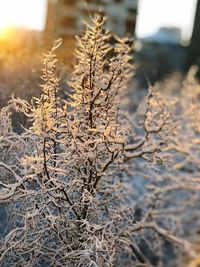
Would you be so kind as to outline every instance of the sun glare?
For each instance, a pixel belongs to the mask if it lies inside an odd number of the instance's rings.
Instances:
[[[10,39],[9,38],[11,37],[12,33],[12,29],[10,27],[6,26],[2,27],[0,27],[0,40]]]
[[[10,30],[8,29],[12,28],[21,27],[31,29],[42,30],[44,26],[46,0],[0,0],[0,39],[5,38],[10,35],[9,34]]]

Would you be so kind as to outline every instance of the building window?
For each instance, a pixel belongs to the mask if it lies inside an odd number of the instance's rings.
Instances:
[[[60,0],[60,3],[64,6],[74,7],[75,6],[77,1],[76,0],[70,1],[72,0]]]
[[[134,35],[135,29],[135,20],[131,20],[129,18],[126,22],[126,33],[129,33],[130,35]]]
[[[66,16],[66,17],[61,19],[60,22],[60,26],[64,28],[66,27],[70,27],[75,28],[76,26],[76,18],[72,17],[71,17]]]

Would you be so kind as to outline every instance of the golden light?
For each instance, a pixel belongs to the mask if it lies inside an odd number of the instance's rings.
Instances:
[[[1,28],[0,29],[0,40],[4,40],[9,38],[11,33],[10,30],[10,28],[8,27],[3,27]]]
[[[46,4],[46,0],[0,0],[0,39],[4,39],[8,37],[9,37],[11,30],[9,29],[20,27],[20,28],[24,28],[40,30],[44,27],[45,12]]]

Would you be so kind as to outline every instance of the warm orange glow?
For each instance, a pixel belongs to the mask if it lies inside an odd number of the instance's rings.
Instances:
[[[3,40],[1,41],[8,39],[10,39],[11,35],[12,37],[12,32],[13,32],[12,28],[11,28],[7,26],[6,28],[6,26],[1,28],[0,29],[0,40]]]
[[[33,29],[37,29],[41,30],[42,29],[44,25],[45,11],[45,6],[46,0],[0,0],[0,39],[4,39],[8,37],[10,34],[10,28],[15,28],[19,27]]]

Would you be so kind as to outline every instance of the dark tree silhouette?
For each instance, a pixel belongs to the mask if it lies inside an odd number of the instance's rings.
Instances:
[[[200,34],[199,36],[200,28],[200,0],[197,0],[196,12],[195,17],[193,29],[190,46],[189,45],[188,52],[187,69],[191,67],[190,66],[195,64],[196,65],[199,67],[200,67]],[[200,72],[198,72],[198,79],[200,76]]]

